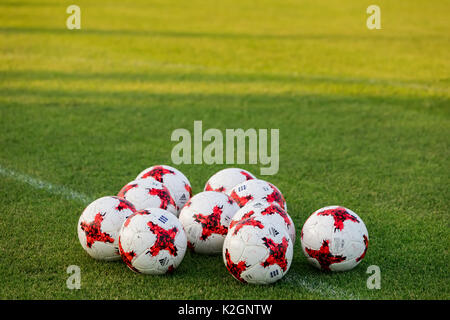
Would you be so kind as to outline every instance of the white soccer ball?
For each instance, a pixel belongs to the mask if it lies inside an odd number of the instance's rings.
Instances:
[[[265,216],[255,216],[241,221],[230,230],[224,242],[223,251],[223,259],[226,266],[230,273],[238,280],[245,283],[260,284],[267,284],[275,282],[281,279],[289,271],[293,256],[293,244],[286,229],[278,224],[273,224],[273,220],[269,219]]]
[[[282,194],[278,188],[272,184],[266,181],[257,179],[253,179],[241,183],[235,186],[231,191],[230,196],[233,200],[237,202],[240,207],[242,207],[250,201],[255,200],[264,200],[270,203],[276,203],[280,205],[286,212],[287,210],[286,202]]]
[[[124,221],[135,212],[134,206],[129,202],[121,198],[114,196],[105,196],[94,201],[85,208],[79,219],[77,229],[79,240],[85,251],[93,258],[101,260],[119,260],[120,258],[118,247],[118,238],[120,229]]]
[[[328,206],[320,209],[314,212],[307,220],[302,228],[301,237],[301,243],[303,251],[309,262],[314,266],[322,270],[333,271],[344,271],[352,269],[358,265],[364,257],[367,251],[369,240],[368,232],[364,223],[358,215],[352,211],[346,208],[338,206]]]
[[[150,178],[152,178],[164,184],[168,188],[172,195],[174,199],[179,211],[192,196],[192,190],[191,185],[188,179],[182,172],[177,169],[167,165],[156,165],[158,166],[153,166],[142,171],[136,178],[136,180]]]
[[[226,168],[214,174],[207,182],[205,186],[204,191],[214,191],[226,193],[228,195],[230,195],[231,191],[236,185],[248,180],[257,179],[254,175],[247,171],[243,169],[237,168]]]
[[[275,202],[270,203],[264,200],[254,200],[246,204],[246,205],[239,209],[233,217],[229,227],[230,231],[239,221],[255,216],[265,216],[273,220],[273,224],[279,224],[284,227],[285,227],[294,245],[295,244],[296,236],[296,232],[294,223],[292,219],[286,211],[282,209],[280,205]]]
[[[172,213],[176,216],[178,215],[178,208],[168,188],[166,187],[160,182],[152,178],[147,178],[133,181],[125,185],[117,195],[129,201],[135,206],[136,210],[141,210],[151,208],[158,208],[166,210]]]
[[[189,247],[198,253],[213,254],[222,252],[223,242],[228,231],[228,227],[234,215],[239,208],[238,206],[230,197],[223,193],[211,191],[206,191],[195,195],[189,201],[183,208],[180,213],[179,219],[186,232]]]
[[[171,213],[165,210],[157,208],[150,208],[152,209],[138,211],[127,219],[120,230],[119,243],[120,254],[123,260],[131,270],[139,273],[150,274],[163,274],[173,272],[179,265],[183,259],[186,251],[187,245],[186,236],[182,227],[177,218]]]

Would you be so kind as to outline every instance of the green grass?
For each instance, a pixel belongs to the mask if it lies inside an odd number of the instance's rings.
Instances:
[[[133,274],[123,263],[98,262],[89,258],[78,242],[75,225],[86,204],[35,188],[6,174],[0,175],[0,280],[0,299],[227,299],[450,299],[449,248],[449,138],[450,134],[449,81],[450,53],[448,21],[449,1],[377,1],[382,13],[382,30],[367,30],[365,10],[373,1],[171,1],[76,1],[82,11],[82,30],[69,31],[65,27],[67,1],[1,1],[0,6],[0,167],[95,197],[114,194],[144,168],[159,163],[171,164],[171,132],[177,128],[193,129],[193,120],[203,120],[203,128],[280,128],[280,169],[277,175],[264,178],[259,175],[259,164],[242,166],[281,188],[298,231],[310,213],[326,205],[339,204],[358,212],[369,230],[370,244],[366,259],[355,269],[347,273],[326,274],[309,266],[296,241],[293,264],[286,278],[271,286],[242,285],[231,277],[219,256],[208,257],[189,253],[173,275],[156,277]],[[209,176],[226,165],[178,165],[190,180],[195,192],[200,192]],[[66,289],[67,266],[80,265],[82,274],[82,290]],[[366,289],[367,266],[378,265],[381,270],[381,290]]]

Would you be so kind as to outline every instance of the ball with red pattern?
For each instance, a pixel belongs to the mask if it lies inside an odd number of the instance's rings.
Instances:
[[[249,202],[255,200],[255,201],[264,200],[270,203],[276,203],[281,206],[281,208],[287,211],[287,207],[286,202],[282,194],[278,188],[272,184],[266,181],[257,179],[253,179],[241,183],[235,186],[231,191],[230,196],[233,200],[237,202],[240,207],[244,206]]]
[[[230,195],[231,191],[236,185],[248,180],[256,179],[256,177],[251,173],[243,169],[237,168],[226,168],[215,173],[207,182],[205,186],[204,191],[214,191],[226,193],[228,195]]]
[[[233,277],[244,283],[261,284],[268,284],[273,283],[281,279],[289,270],[293,257],[293,244],[287,230],[271,219],[264,216],[255,216],[240,221],[229,231],[223,245],[223,259],[226,267]]]
[[[168,188],[171,193],[178,208],[178,213],[184,205],[192,196],[192,192],[191,185],[188,179],[182,172],[175,168],[167,165],[157,165],[148,168],[142,171],[136,178],[136,180],[150,178],[152,178],[164,184]]]
[[[307,220],[303,226],[301,234],[301,243],[303,251],[309,262],[314,266],[322,270],[331,271],[345,271],[350,270],[357,266],[365,256],[368,248],[369,238],[367,229],[361,218],[355,213],[349,209],[339,206],[328,206],[320,209],[314,212]]]
[[[230,231],[239,221],[255,216],[265,216],[273,220],[273,224],[278,224],[283,227],[287,230],[292,241],[295,245],[296,236],[296,232],[294,223],[292,219],[286,211],[282,209],[278,203],[274,202],[270,203],[264,200],[260,200],[256,201],[254,200],[246,204],[246,205],[239,209],[233,217],[229,227]]]
[[[77,229],[79,240],[85,251],[93,258],[101,260],[120,260],[118,245],[118,239],[120,228],[125,220],[136,211],[133,205],[124,199],[114,196],[105,196],[94,201],[85,208],[79,219]]]
[[[138,273],[151,274],[161,274],[170,273],[179,266],[183,259],[187,248],[187,240],[183,228],[177,218],[171,213],[165,210],[157,208],[150,208],[152,209],[138,211],[129,217],[124,223],[120,231],[119,240],[119,248],[122,259],[130,269]]]
[[[118,194],[119,197],[122,197],[131,202],[135,206],[136,210],[140,210],[152,208],[158,208],[166,210],[177,216],[178,214],[178,209],[174,199],[168,188],[158,181],[152,178],[147,178],[133,181],[125,185]]]
[[[206,191],[198,194],[191,198],[189,202],[184,206],[180,213],[179,219],[186,232],[190,247],[197,253],[210,254],[220,253],[222,250],[223,242],[228,232],[228,227],[233,216],[239,208],[237,204],[229,197],[223,193],[211,191]]]

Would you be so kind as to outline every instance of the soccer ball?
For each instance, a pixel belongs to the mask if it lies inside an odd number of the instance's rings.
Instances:
[[[368,232],[364,223],[358,215],[352,211],[346,208],[338,206],[329,206],[318,210],[309,217],[302,228],[301,237],[302,250],[310,263],[321,270],[334,271],[344,271],[352,269],[359,264],[364,257],[367,251],[369,239]]]
[[[228,168],[220,171],[216,173],[212,176],[210,178],[207,182],[205,186],[204,191],[212,191],[223,192],[230,196],[232,188],[238,184],[251,179],[257,179],[254,175],[247,171],[239,168]]]
[[[135,206],[136,210],[141,210],[151,208],[158,208],[166,210],[178,216],[178,208],[168,188],[166,187],[160,182],[152,178],[147,178],[145,179],[135,180],[125,185],[118,194],[119,197],[122,197],[131,202]]]
[[[198,253],[211,254],[220,253],[222,250],[223,242],[228,231],[228,227],[234,215],[239,208],[238,206],[230,197],[223,193],[211,191],[206,191],[198,194],[191,198],[189,202],[184,206],[180,213],[179,219],[186,232],[189,246],[194,251]]]
[[[177,218],[171,213],[165,210],[157,208],[150,208],[152,209],[138,211],[129,217],[124,223],[120,231],[119,240],[119,248],[122,259],[127,265],[132,270],[139,273],[150,274],[163,274],[172,272],[180,264],[184,257],[187,246],[186,236],[182,227]]]
[[[120,229],[123,223],[129,216],[135,212],[134,206],[129,202],[121,198],[114,196],[105,196],[94,201],[85,208],[79,219],[77,229],[79,240],[82,246],[91,257],[101,260],[119,260],[120,258],[118,247],[118,238]]]
[[[156,165],[158,166],[153,166],[144,170],[137,176],[135,180],[150,178],[152,178],[164,184],[168,188],[172,195],[177,206],[180,210],[184,205],[192,196],[192,191],[190,183],[187,177],[181,172],[175,168],[167,165]]]
[[[287,210],[286,202],[282,194],[277,187],[270,183],[263,180],[256,179],[252,179],[241,183],[235,186],[232,190],[230,194],[231,198],[238,203],[239,206],[242,207],[248,202],[252,200],[264,200],[270,203],[275,202],[280,205],[282,209]]]
[[[291,239],[294,245],[295,244],[296,236],[295,226],[292,219],[286,211],[284,210],[275,202],[270,203],[264,200],[260,200],[256,201],[254,200],[249,202],[243,207],[239,209],[233,217],[229,227],[230,231],[239,221],[255,216],[260,216],[260,215],[268,217],[273,220],[273,224],[279,224],[286,228]]]
[[[274,224],[272,219],[270,219],[266,216],[254,216],[241,221],[234,226],[229,232],[224,242],[223,251],[223,260],[229,272],[238,280],[245,283],[260,284],[267,284],[275,282],[281,279],[289,271],[293,256],[293,244],[286,229],[278,224]]]

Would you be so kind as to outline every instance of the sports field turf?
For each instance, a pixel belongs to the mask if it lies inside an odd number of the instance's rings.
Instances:
[[[167,1],[74,1],[81,8],[81,30],[66,30],[66,9],[73,1],[0,1],[0,299],[408,299],[450,299],[449,254],[449,149],[450,126],[449,87],[450,58],[449,1],[375,1],[380,7],[382,30],[368,30],[366,9],[374,0],[255,1]],[[173,276],[145,276],[132,273],[122,262],[101,262],[91,259],[80,246],[75,227],[87,200],[115,193],[147,166],[171,163],[171,132],[178,127],[192,131],[194,120],[203,120],[203,128],[280,128],[280,170],[275,176],[260,176],[260,165],[238,165],[277,185],[285,196],[298,233],[307,217],[318,208],[338,203],[358,213],[369,229],[370,243],[366,257],[356,269],[345,273],[323,273],[308,265],[297,239],[291,270],[280,282],[269,286],[243,285],[231,277],[219,256],[202,256],[189,252]],[[208,178],[219,169],[234,165],[176,165],[190,179],[194,193],[200,192]],[[79,265],[82,279],[80,291],[66,288],[67,266]],[[368,266],[377,264],[381,271],[381,290],[369,290],[366,285]]]

